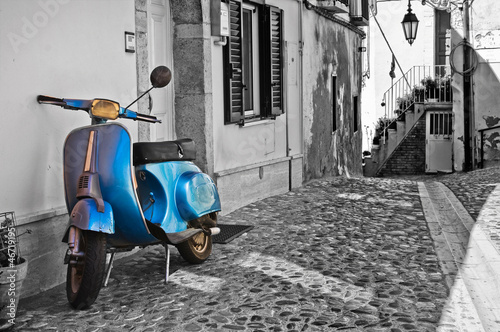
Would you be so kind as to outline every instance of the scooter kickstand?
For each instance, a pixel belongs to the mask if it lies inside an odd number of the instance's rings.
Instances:
[[[104,287],[107,287],[110,276],[111,271],[113,266],[113,263],[115,255],[115,251],[114,250],[111,254],[110,260],[108,266],[106,274],[106,277],[104,283]]]
[[[165,283],[168,283],[169,274],[170,258],[170,252],[168,244],[164,244],[165,250],[166,267],[165,278]]]

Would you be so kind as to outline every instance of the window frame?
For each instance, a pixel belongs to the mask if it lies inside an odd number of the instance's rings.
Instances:
[[[284,67],[284,26],[283,22],[284,14],[280,8],[264,4],[262,1],[224,0],[229,5],[230,29],[230,35],[223,51],[224,91],[224,123],[244,125],[246,121],[251,121],[267,119],[273,119],[284,113],[284,93],[283,89]],[[253,53],[253,60],[248,60],[248,54],[243,53],[244,23],[244,11],[256,7],[258,28],[252,30],[252,40],[259,42]],[[245,82],[250,82],[248,76],[248,68],[244,67],[246,61],[251,61],[253,85],[253,113],[245,112],[248,97],[244,95]],[[257,36],[253,35],[257,32]]]
[[[260,64],[258,60],[260,51],[259,34],[260,34],[258,22],[260,13],[259,8],[255,5],[247,3],[243,3],[242,14],[242,24],[243,28],[242,49],[243,53],[248,54],[250,59],[244,58],[243,64],[242,64],[244,72],[243,77],[243,104],[244,120],[260,117],[260,89],[258,88],[260,85]],[[245,32],[245,27],[249,27],[245,23],[245,14],[250,14],[250,39],[247,44],[245,37],[249,35]],[[251,99],[251,107],[244,102],[248,99]],[[250,48],[250,52],[244,52],[245,45]],[[249,96],[245,96],[246,92],[250,94]],[[248,65],[248,70],[245,69]],[[249,73],[252,75],[245,75]]]

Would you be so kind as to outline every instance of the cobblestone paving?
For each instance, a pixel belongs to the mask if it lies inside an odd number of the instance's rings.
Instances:
[[[338,177],[312,182],[302,188],[249,205],[220,219],[219,223],[255,224],[254,230],[225,245],[215,244],[211,258],[202,265],[189,265],[173,250],[170,279],[167,285],[162,282],[164,275],[163,247],[158,247],[115,263],[109,286],[103,289],[92,309],[74,312],[67,304],[63,285],[36,297],[22,301],[16,320],[16,330],[105,331],[370,331],[434,331],[438,325],[448,293],[422,210],[416,182],[397,179],[350,179]]]
[[[392,177],[392,179],[404,179],[423,182],[436,181],[443,183],[453,192],[473,219],[477,221],[480,214],[487,200],[492,194],[495,189],[500,193],[500,167],[491,167],[484,169],[480,169],[469,172],[459,172],[451,174],[435,174],[411,176],[399,177]],[[500,253],[500,220],[497,214],[494,218],[488,217],[486,221],[483,219],[482,227]],[[498,193],[493,194],[498,195]]]
[[[492,192],[496,185],[500,184],[500,168],[495,167],[464,173],[456,173],[440,177],[436,179],[446,185],[457,197],[468,211],[471,216],[476,219],[487,198]]]

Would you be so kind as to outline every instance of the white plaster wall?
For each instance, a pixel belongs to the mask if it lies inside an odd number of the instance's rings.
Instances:
[[[500,123],[500,112],[498,106],[500,102],[500,56],[500,24],[498,20],[500,10],[496,0],[474,1],[470,11],[469,40],[473,46],[477,55],[477,68],[473,76],[473,106],[471,110],[470,118],[472,129],[471,135],[472,139],[473,157],[476,162],[480,162],[480,137],[477,130],[492,126]],[[464,129],[463,77],[456,73],[453,77],[453,98],[454,124],[454,166],[457,171],[463,171],[465,154],[463,141]],[[462,41],[464,37],[463,13],[457,10],[452,13],[452,49]],[[453,58],[457,69],[461,70],[463,65],[463,54],[462,47],[458,47]]]
[[[433,11],[430,7],[421,5],[420,1],[411,1],[412,11],[420,21],[416,39],[412,45],[406,41],[401,23],[405,14],[407,13],[408,1],[378,1],[377,6],[378,12],[376,17],[404,72],[416,65],[434,65],[434,16]],[[371,141],[366,140],[366,131],[374,133],[375,124],[379,117],[384,116],[385,108],[381,106],[383,95],[392,85],[389,74],[391,67],[392,55],[374,18],[370,17],[369,47],[370,59],[370,78],[366,80],[366,85],[363,92],[362,101],[363,105],[361,118],[363,131],[363,150],[371,149]],[[396,64],[395,72],[396,76],[393,82],[399,80],[403,75]]]
[[[471,34],[471,40],[478,58],[478,66],[474,76],[473,84],[474,96],[474,121],[476,148],[477,160],[480,161],[480,134],[476,131],[482,129],[500,124],[500,54],[500,23],[498,19],[500,16],[500,8],[497,1],[490,0],[486,1],[482,1],[473,3],[471,14],[472,29]],[[485,155],[485,160],[490,160],[495,159],[498,166],[498,148],[495,143],[489,143],[495,151],[491,151]],[[485,132],[488,136],[497,134],[499,130],[495,130]]]
[[[71,111],[48,105],[39,105],[36,101],[37,94],[45,94],[57,97],[81,99],[106,98],[118,101],[124,106],[136,98],[136,54],[124,52],[124,31],[135,31],[134,0],[128,0],[1,0],[0,5],[0,100],[2,107],[0,125],[0,212],[14,210],[18,217],[65,206],[63,186],[62,149],[65,137],[70,130],[76,127],[90,124],[90,120],[85,113]],[[136,122],[125,122],[137,138]]]
[[[281,158],[287,156],[287,116],[291,140],[290,141],[291,154],[301,153],[301,136],[299,99],[298,88],[299,81],[291,86],[287,85],[287,102],[285,113],[272,120],[259,121],[252,123],[247,122],[244,127],[240,127],[236,124],[224,125],[224,112],[223,61],[223,47],[212,42],[213,101],[214,141],[214,171],[219,172]],[[285,34],[285,41],[298,45],[299,27],[297,23],[298,19],[298,2],[290,0],[274,0],[265,2],[269,5],[274,5],[284,10]],[[298,71],[298,58],[294,57],[294,61],[290,66]],[[218,41],[219,37],[212,37],[212,41]]]

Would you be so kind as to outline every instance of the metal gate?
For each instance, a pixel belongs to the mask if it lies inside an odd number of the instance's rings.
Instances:
[[[453,114],[451,110],[441,111],[427,111],[426,116],[426,172],[430,173],[441,172],[451,172],[452,170],[453,129]]]

